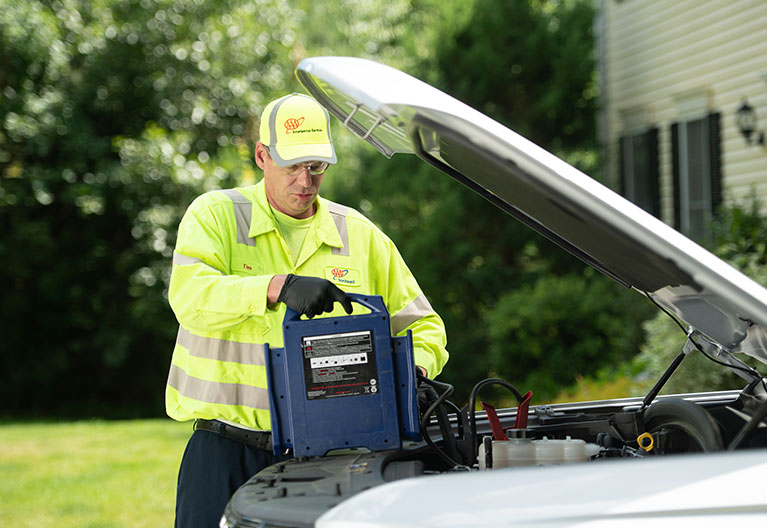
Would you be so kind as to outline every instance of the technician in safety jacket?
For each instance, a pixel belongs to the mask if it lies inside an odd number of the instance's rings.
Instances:
[[[265,174],[263,180],[255,186],[205,193],[190,205],[179,227],[169,291],[169,302],[180,324],[166,390],[167,415],[179,421],[195,420],[195,429],[182,460],[177,489],[176,526],[216,526],[232,493],[255,473],[279,460],[272,455],[264,346],[283,347],[281,325],[287,306],[310,317],[329,312],[333,317],[359,309],[343,292],[381,295],[391,315],[392,334],[401,335],[412,330],[416,365],[430,377],[437,376],[448,359],[444,323],[432,308],[391,240],[359,212],[318,196],[325,169],[336,161],[326,110],[309,96],[292,94],[267,104],[260,122],[260,141],[256,144],[255,161]]]

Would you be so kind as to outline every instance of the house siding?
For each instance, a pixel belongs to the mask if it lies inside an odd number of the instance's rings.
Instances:
[[[674,222],[674,195],[672,175],[671,125],[683,119],[698,118],[717,112],[721,114],[721,160],[723,196],[725,202],[742,199],[754,188],[767,205],[767,148],[746,144],[736,125],[736,112],[745,97],[758,114],[760,131],[767,128],[767,0],[598,0],[597,5],[602,18],[601,57],[606,150],[607,156],[607,180],[618,190],[619,136],[659,127],[659,154],[661,218],[668,223]]]

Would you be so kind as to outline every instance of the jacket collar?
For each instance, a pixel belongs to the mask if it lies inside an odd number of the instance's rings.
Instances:
[[[263,179],[252,188],[253,192],[251,224],[249,230],[249,237],[253,238],[275,230],[279,235],[279,230],[266,195],[265,184]],[[315,214],[315,221],[312,225],[312,230],[316,235],[319,242],[338,248],[344,247],[341,236],[328,208],[328,201],[318,195],[317,204],[317,210]]]

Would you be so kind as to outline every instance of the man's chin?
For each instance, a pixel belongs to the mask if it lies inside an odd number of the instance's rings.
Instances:
[[[291,216],[299,217],[308,213],[312,208],[316,197],[311,197],[313,198],[302,200],[303,199],[295,200],[293,204],[293,208],[294,214]]]

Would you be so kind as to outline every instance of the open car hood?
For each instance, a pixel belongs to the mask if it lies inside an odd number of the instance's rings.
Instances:
[[[488,200],[611,278],[648,296],[707,339],[709,351],[722,358],[732,352],[745,353],[767,364],[767,290],[672,228],[598,182],[499,123],[433,87],[398,70],[369,60],[345,57],[317,57],[302,60],[296,71],[299,80],[310,94],[360,138],[367,141],[389,158],[396,153],[413,153],[483,195]]]

